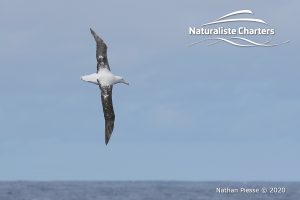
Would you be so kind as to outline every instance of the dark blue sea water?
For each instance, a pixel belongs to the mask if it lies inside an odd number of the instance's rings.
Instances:
[[[90,182],[80,181],[58,182],[49,182],[13,181],[15,182],[0,182],[0,200],[172,200],[258,200],[300,200],[300,183],[278,182],[190,182],[156,181],[135,181],[113,182]]]

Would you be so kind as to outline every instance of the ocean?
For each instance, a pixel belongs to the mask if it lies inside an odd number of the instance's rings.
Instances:
[[[173,181],[47,181],[43,182],[37,181],[0,181],[0,200],[300,200],[300,182],[195,182]]]

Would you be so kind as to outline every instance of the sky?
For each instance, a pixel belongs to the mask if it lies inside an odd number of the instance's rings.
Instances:
[[[300,181],[300,162],[299,158],[300,146],[300,97],[299,40],[300,30],[298,24],[300,3],[296,0],[284,1],[242,1],[232,0],[221,2],[216,0],[208,1],[139,1],[135,0],[123,1],[39,1],[35,0],[21,1],[2,0],[0,4],[0,159],[0,180],[174,180],[213,181],[217,180],[244,181],[260,180],[269,181]],[[227,13],[247,8],[254,12],[254,17],[263,19],[277,31],[271,38],[274,43],[290,40],[288,44],[270,48],[242,48],[223,43],[209,46],[205,42],[189,48],[190,43],[199,41],[201,37],[188,35],[188,26],[200,26]],[[90,26],[107,42],[109,63],[113,73],[123,76],[131,85],[116,85],[112,93],[116,117],[114,133],[107,147],[104,142],[104,123],[98,86],[80,81],[80,76],[96,72],[95,43],[89,31]]]

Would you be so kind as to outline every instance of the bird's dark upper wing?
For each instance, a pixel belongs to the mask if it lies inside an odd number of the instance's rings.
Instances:
[[[114,127],[115,116],[113,107],[112,96],[112,86],[100,86],[101,90],[101,97],[103,110],[105,121],[105,142],[107,146],[107,142],[108,143],[113,131]]]
[[[93,36],[96,42],[96,50],[97,68],[97,73],[101,67],[108,68],[110,71],[110,69],[107,56],[107,46],[101,38],[90,28],[91,33]]]

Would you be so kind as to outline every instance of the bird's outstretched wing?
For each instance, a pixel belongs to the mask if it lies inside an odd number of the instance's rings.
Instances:
[[[99,82],[99,86],[101,90],[101,98],[103,110],[105,121],[105,141],[106,145],[107,145],[112,134],[114,127],[115,116],[113,107],[112,96],[112,86],[101,86]]]
[[[93,36],[96,42],[96,50],[97,68],[97,73],[101,67],[106,68],[110,70],[110,69],[107,56],[107,46],[101,38],[90,28],[91,33]]]

